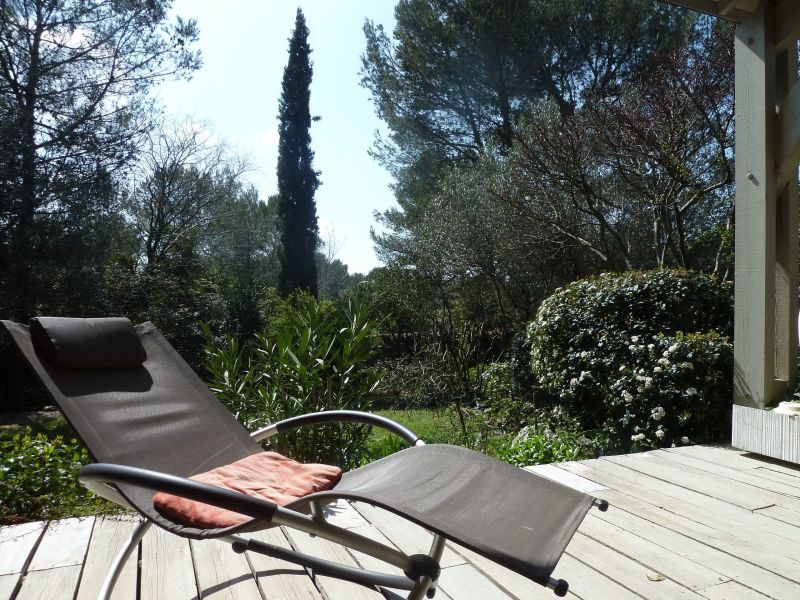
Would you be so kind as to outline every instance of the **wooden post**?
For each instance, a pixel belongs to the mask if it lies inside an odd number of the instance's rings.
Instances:
[[[776,54],[776,91],[778,111],[778,142],[776,228],[775,234],[776,248],[775,331],[775,377],[776,381],[775,400],[780,400],[786,390],[793,390],[796,378],[798,335],[797,327],[798,307],[798,160],[800,153],[800,85],[798,81],[798,62],[797,45],[796,41]],[[776,10],[776,20],[781,17]],[[795,12],[800,15],[800,8]]]
[[[736,206],[734,403],[760,409],[776,403],[794,383],[797,366],[798,198],[797,168],[800,157],[800,86],[797,82],[797,22],[800,6],[786,0],[776,6],[766,0],[762,0],[753,14],[737,27],[735,47],[736,57]]]
[[[735,45],[736,73],[736,182],[734,376],[734,403],[761,408],[773,400],[774,392],[775,359],[776,187],[776,114],[775,55],[772,37],[772,6],[763,0],[754,14],[737,27]]]

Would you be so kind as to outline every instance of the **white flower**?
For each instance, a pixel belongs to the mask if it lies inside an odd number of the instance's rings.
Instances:
[[[681,438],[681,442],[684,444],[688,444],[690,443],[690,439],[686,436],[684,436]]]
[[[665,415],[665,411],[664,408],[659,406],[654,409],[653,408],[652,415],[651,415],[654,420],[658,421],[662,419]]]
[[[690,396],[694,396],[698,394],[698,393],[697,389],[693,387],[689,387],[686,391],[687,395]]]
[[[649,388],[652,387],[653,383],[653,378],[651,377],[646,377],[644,378],[645,388]]]
[[[572,378],[570,381],[569,386],[570,384],[570,389],[572,389],[576,388],[579,382],[577,378]]]
[[[584,359],[589,357],[592,354],[588,351],[585,350],[580,353],[580,357]]]
[[[635,336],[637,335],[631,337],[631,341],[634,343],[638,343],[639,341],[639,336]]]
[[[665,358],[661,358],[656,362],[661,365],[665,367],[669,365],[671,363]]]
[[[684,362],[677,365],[681,368],[687,370],[693,370],[693,364],[689,362]]]
[[[654,373],[658,373],[662,372],[662,367],[658,366],[657,366],[653,368]]]
[[[679,347],[678,344],[673,344],[668,348],[667,352],[671,353],[676,351],[678,348]]]
[[[633,400],[633,395],[629,392],[626,390],[622,392],[622,396],[626,403],[631,403]]]
[[[618,370],[620,372],[624,372],[626,370],[626,366],[625,365],[621,365]]]
[[[660,429],[656,431],[655,434],[657,438],[661,439],[664,437],[665,433],[663,430]]]
[[[670,350],[667,350],[662,353],[662,356],[665,358],[669,357],[670,352],[668,351]]]
[[[653,350],[655,347],[655,345],[651,343],[647,345],[648,350]]]
[[[631,435],[631,440],[635,442],[638,441],[645,439],[645,435],[643,433],[639,433],[632,436]]]

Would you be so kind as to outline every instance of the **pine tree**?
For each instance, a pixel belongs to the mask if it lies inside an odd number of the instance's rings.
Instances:
[[[281,232],[279,287],[280,294],[286,296],[299,288],[317,296],[316,250],[318,243],[318,229],[314,194],[319,184],[318,175],[312,165],[313,153],[310,147],[310,129],[311,119],[309,106],[312,69],[309,57],[311,51],[307,40],[309,32],[302,11],[298,7],[294,32],[289,42],[289,60],[284,72],[279,110],[279,152],[277,170],[279,193],[278,215]]]

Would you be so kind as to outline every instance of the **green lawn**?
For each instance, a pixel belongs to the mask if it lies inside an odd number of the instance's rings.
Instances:
[[[452,407],[435,409],[381,410],[375,412],[409,427],[427,443],[441,443],[466,446],[485,451],[490,454],[494,454],[497,447],[507,441],[505,436],[488,431],[485,421],[473,415],[467,421],[467,438],[463,433],[456,410]],[[374,428],[368,442],[370,459],[375,460],[403,448],[405,444],[398,438],[385,430]]]

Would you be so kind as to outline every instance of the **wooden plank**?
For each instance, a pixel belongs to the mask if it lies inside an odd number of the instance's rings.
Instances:
[[[700,591],[701,594],[710,600],[765,600],[769,597],[758,592],[751,588],[746,587],[734,581],[729,581]]]
[[[615,524],[623,528],[634,529],[641,537],[656,536],[662,545],[667,545],[674,551],[712,567],[724,575],[749,587],[754,587],[775,598],[791,598],[798,588],[798,583],[788,578],[800,578],[800,571],[797,560],[792,560],[781,554],[787,552],[787,546],[793,546],[796,554],[798,537],[791,543],[778,539],[775,547],[765,544],[762,533],[756,528],[741,528],[748,530],[738,533],[741,537],[734,543],[714,538],[696,540],[691,538],[698,527],[709,527],[728,522],[726,517],[709,512],[705,520],[708,525],[693,523],[683,510],[671,516],[667,511],[654,508],[652,512],[645,514],[640,511],[641,517],[630,514],[615,515],[615,510],[600,514],[600,518],[607,519],[617,518]],[[648,487],[650,482],[639,480],[639,487]],[[613,501],[624,506],[624,502],[621,497],[615,497]],[[745,554],[749,559],[740,559],[735,554]],[[648,525],[642,525],[642,519],[653,521]],[[674,527],[676,531],[670,531],[669,527]],[[647,527],[653,528],[648,532]]]
[[[369,570],[396,575],[403,575],[402,570],[386,563],[372,556],[351,549],[350,552],[361,567]],[[354,532],[389,546],[397,548],[376,526],[370,523],[366,523],[353,529]],[[390,592],[396,594],[402,598],[408,596],[408,591],[397,589],[391,589]],[[436,595],[438,599],[440,594],[444,598],[451,598],[440,585]]]
[[[86,518],[73,518],[50,522],[28,568],[28,572],[32,571],[77,565],[82,565],[86,552],[95,520],[94,516]]]
[[[772,37],[772,5],[763,1],[752,16],[736,27],[735,48],[736,73],[735,78],[736,100],[735,113],[736,196],[735,285],[734,361],[737,366],[734,383],[734,400],[736,404],[761,408],[771,403],[774,395],[775,351],[775,243],[776,203],[775,169],[777,148],[775,111],[775,55]]]
[[[601,572],[624,587],[649,600],[699,599],[701,596],[666,577],[658,581],[653,581],[648,575],[653,576],[659,573],[616,550],[578,532],[574,537],[567,550],[568,554],[580,560],[594,569]]]
[[[296,600],[323,600],[322,596],[313,583],[309,574],[304,568],[276,558],[253,552],[247,552],[246,554],[263,595],[265,599]],[[281,547],[291,549],[290,544],[281,530],[276,527],[244,535],[259,541]]]
[[[188,600],[198,598],[198,593],[189,542],[154,525],[141,540],[141,600],[159,600],[163,599]],[[198,569],[205,569],[205,565],[199,565]]]
[[[795,0],[784,0],[776,6],[775,31],[775,44],[776,52],[779,53],[793,48],[800,36],[800,7]]]
[[[679,534],[665,531],[632,514],[617,510],[609,510],[619,518],[615,523],[593,515],[588,516],[581,526],[580,532],[648,567],[651,571],[659,573],[688,588],[695,590],[705,588],[730,579],[716,570],[716,563],[712,560],[718,553],[715,549],[696,545],[692,548],[691,540]],[[715,565],[715,570],[703,565]]]
[[[795,525],[800,522],[800,512],[779,506],[771,506],[756,510],[760,514],[762,514],[791,525]]]
[[[51,600],[59,598],[71,598],[75,592],[81,572],[81,565],[76,565],[52,568],[28,572],[23,581],[19,592],[15,600]]]
[[[347,529],[361,526],[367,524],[366,520],[349,502],[340,499],[336,502],[328,505],[324,508],[325,519],[330,523],[338,527]]]
[[[769,478],[779,473],[782,477],[776,480],[789,483],[800,482],[800,466],[754,454],[731,447],[706,446],[694,445],[668,449],[667,452],[685,454],[741,470],[752,471],[759,470],[761,476]]]
[[[314,537],[299,531],[288,529],[283,531],[298,551],[345,565],[359,567],[358,563],[346,548],[342,546],[318,537]],[[330,600],[384,600],[384,596],[377,591],[357,584],[326,576],[316,576],[315,580]]]
[[[733,406],[733,412],[732,443],[735,447],[785,461],[800,464],[800,419],[794,416],[780,414],[773,411],[767,411],[756,408]]]
[[[776,493],[771,491],[717,476],[711,473],[683,465],[678,465],[653,453],[614,456],[603,459],[654,477],[670,481],[681,486],[731,504],[752,510],[773,504],[779,504],[790,507],[800,507],[800,499]]]
[[[604,490],[604,486],[559,468],[556,464],[544,464],[526,467],[526,470],[547,478],[587,494],[592,494]]]
[[[608,520],[621,529],[641,538],[651,539],[663,548],[683,556],[699,565],[706,565],[717,574],[719,583],[732,579],[750,587],[755,587],[776,598],[791,597],[792,590],[797,590],[800,583],[800,562],[778,555],[772,556],[765,553],[765,549],[749,547],[749,560],[738,557],[736,553],[747,553],[748,541],[743,538],[724,545],[715,539],[696,539],[692,533],[681,530],[670,529],[653,514],[639,516],[621,511],[609,511],[596,519]],[[614,537],[599,535],[587,527],[587,533],[599,541],[610,544],[625,554],[635,546],[623,536]],[[657,560],[648,559],[646,554],[639,552],[630,556],[656,570]],[[692,587],[692,582],[677,571],[673,571],[671,565],[663,569],[664,574],[677,573],[675,579],[685,585]],[[587,520],[587,526],[595,520]],[[656,517],[649,521],[650,516]]]
[[[423,528],[395,514],[372,506],[365,503],[355,503],[353,507],[368,521],[376,525],[378,529],[402,551],[409,555],[418,554],[428,554],[433,540],[432,534]],[[464,564],[465,560],[457,554],[446,548],[439,563],[444,568]]]
[[[36,543],[40,538],[45,528],[46,522],[32,522],[13,526],[7,526],[0,528],[0,576],[22,572]]]
[[[604,574],[593,569],[579,560],[569,555],[564,555],[559,562],[553,577],[567,580],[570,585],[570,591],[567,595],[586,600],[606,599],[611,600],[631,600],[640,599],[641,597],[611,579],[607,578]],[[546,590],[548,596],[541,596],[541,600],[553,600],[551,590]],[[520,600],[527,599],[532,596],[519,596]]]
[[[561,467],[602,483],[638,500],[642,500],[694,523],[724,532],[742,536],[771,553],[781,554],[794,559],[800,559],[800,529],[781,523],[770,518],[733,505],[715,501],[709,497],[668,482],[649,477],[611,462],[599,460],[586,462],[600,467],[594,468],[585,463],[561,463]],[[611,497],[612,506],[616,498]]]
[[[759,470],[745,471],[693,457],[689,455],[664,451],[653,452],[657,457],[665,459],[680,465],[687,466],[728,479],[753,486],[762,489],[800,499],[800,478],[789,478],[789,481],[779,481],[766,477],[762,477]]]
[[[6,599],[11,598],[15,591],[18,583],[21,578],[21,573],[16,573],[14,574],[0,575],[0,598]]]
[[[262,600],[261,596],[255,577],[245,556],[234,552],[229,544],[214,539],[198,541],[194,539],[190,541],[195,568],[195,572],[201,597],[205,598],[213,595],[214,600]]]
[[[499,588],[490,580],[471,566],[466,564],[462,564],[441,569],[440,585],[452,598],[464,599],[471,598],[485,600],[507,600],[511,597]]]
[[[797,177],[797,167],[800,160],[800,114],[800,86],[795,82],[792,86],[785,100],[781,103],[778,115],[779,148],[778,155],[779,162],[776,184],[776,190],[782,190],[792,177]]]
[[[641,537],[656,539],[674,551],[724,574],[727,578],[736,579],[740,573],[747,573],[749,568],[732,561],[727,557],[717,558],[716,549],[754,565],[759,565],[783,578],[796,579],[795,573],[800,574],[800,561],[777,552],[772,552],[768,544],[761,541],[755,528],[747,531],[748,535],[741,530],[722,531],[692,519],[689,515],[676,513],[657,506],[641,507],[636,500],[616,491],[611,493],[614,509],[597,515],[598,518],[614,524],[621,528],[632,531]],[[700,546],[687,542],[686,538],[699,542]],[[752,572],[753,576],[762,576],[762,572]],[[770,556],[770,560],[765,560],[765,556]]]
[[[110,566],[128,537],[140,520],[131,516],[112,516],[110,517],[98,517],[95,522],[78,590],[77,600],[95,600],[98,596],[104,580]],[[137,555],[135,551],[124,567],[114,588],[113,596],[115,600],[136,600],[137,586]]]
[[[552,600],[554,592],[468,549],[448,541],[450,548],[465,558],[468,563],[488,578],[498,587],[507,593],[511,597],[528,600]],[[554,572],[553,577],[566,579],[570,584],[577,584],[583,573],[581,566],[585,569],[585,565],[575,566],[573,558],[563,555]],[[578,597],[570,590],[567,597],[573,599]],[[626,595],[619,595],[620,600],[624,599]],[[602,581],[597,585],[602,586]]]

